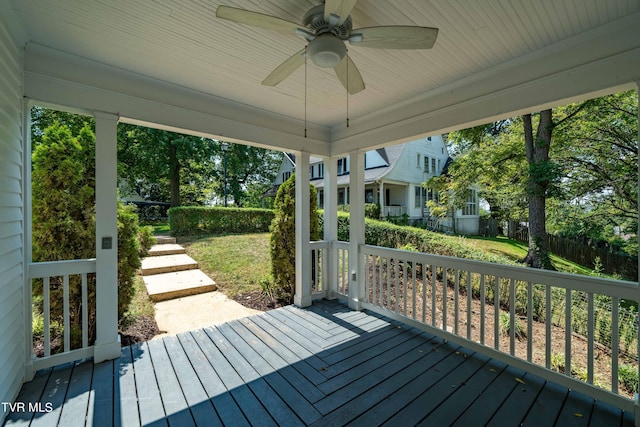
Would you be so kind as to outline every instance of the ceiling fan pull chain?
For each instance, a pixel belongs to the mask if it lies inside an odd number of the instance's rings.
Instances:
[[[304,137],[307,138],[307,47],[305,47],[304,62]]]
[[[346,58],[346,72],[347,76],[346,81],[346,92],[347,90],[346,99],[346,127],[349,128],[349,56],[347,51]]]

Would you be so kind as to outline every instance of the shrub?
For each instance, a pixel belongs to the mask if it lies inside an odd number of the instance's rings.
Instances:
[[[216,234],[235,233],[247,233],[268,232],[275,213],[269,209],[243,208],[201,207],[189,207],[175,207],[168,210],[171,235],[176,236],[204,233]]]
[[[638,371],[637,367],[625,364],[620,364],[618,371],[619,381],[621,385],[631,393],[636,393],[638,390]]]
[[[46,129],[41,143],[34,149],[32,178],[33,212],[33,261],[37,262],[95,258],[95,136],[88,126],[83,127],[75,139],[66,127],[56,123]],[[140,234],[137,217],[133,210],[119,203],[117,211],[118,217],[118,308],[120,316],[130,302],[132,281],[140,264],[140,256],[145,254],[152,242],[151,231],[146,229]],[[82,335],[82,311],[87,310],[89,325],[88,336],[91,343],[95,337],[95,275],[89,275],[87,286],[88,307],[82,307],[82,289],[80,276],[72,274],[69,278],[69,301],[71,348],[78,346]],[[61,277],[52,277],[50,287],[51,325],[63,324],[63,290]],[[43,280],[34,281],[33,300],[37,319],[43,312]],[[52,327],[54,337],[58,332]]]
[[[364,207],[365,217],[367,218],[376,219],[376,220],[380,218],[380,205],[372,203],[366,203]]]
[[[295,266],[295,173],[278,189],[274,204],[275,215],[271,227],[270,251],[271,255],[273,284],[278,297],[291,302],[293,297],[296,277]],[[310,194],[310,217],[309,221],[311,240],[317,240],[319,236],[319,223],[316,211],[316,202],[317,198],[315,187],[311,185]]]

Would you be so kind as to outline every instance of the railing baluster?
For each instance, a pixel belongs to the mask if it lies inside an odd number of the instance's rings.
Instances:
[[[50,322],[50,277],[44,277],[43,280],[43,300],[44,322],[44,356],[50,356],[51,354]]]
[[[551,365],[551,345],[552,339],[551,335],[552,329],[552,321],[551,317],[552,313],[551,308],[551,302],[552,290],[550,285],[546,285],[545,294],[545,327],[546,331],[545,344],[545,364],[546,368],[550,369]]]
[[[422,301],[422,322],[426,324],[426,311],[427,289],[427,264],[423,263],[422,266],[422,279],[423,287],[422,285],[423,290],[422,295],[423,296]]]
[[[472,274],[469,269],[467,272],[467,330],[467,339],[471,339],[472,337],[471,333],[472,329],[472,300],[473,294],[472,296],[473,291],[472,280]]]
[[[446,265],[441,267],[442,277],[443,300],[442,315],[443,319],[442,320],[442,330],[447,331],[447,323],[448,325],[447,319],[448,311],[447,306],[448,302],[447,291],[448,284],[447,269]]]
[[[587,293],[587,341],[588,348],[587,351],[587,381],[591,384],[593,384],[594,376],[594,342],[595,338],[594,333],[594,297],[593,293]]]
[[[417,291],[417,289],[416,291],[417,283],[417,277],[416,279],[418,263],[414,262],[412,264],[412,284],[411,288],[412,302],[412,317],[415,321],[416,317],[417,299]]]
[[[391,290],[390,292],[391,284],[391,276],[390,259],[388,256],[386,259],[386,292],[385,292],[387,300],[387,306],[386,308],[390,310],[391,308]]]
[[[437,293],[437,268],[435,264],[431,264],[431,286],[432,284],[431,301],[432,308],[431,317],[431,322],[432,326],[437,327],[436,321],[437,299],[436,297]]]
[[[459,276],[459,271],[456,267],[455,269],[453,269],[455,275],[454,282],[454,331],[455,335],[459,335]]]
[[[407,296],[408,284],[407,265],[407,261],[401,261],[402,263],[402,271],[403,293],[403,314],[407,316]]]
[[[88,310],[89,312],[88,303],[87,275],[87,273],[82,273],[82,283],[81,287],[82,291],[82,347],[88,347]]]
[[[571,349],[572,327],[571,317],[572,307],[572,298],[570,289],[566,289],[565,292],[565,374],[571,377]]]
[[[394,269],[394,278],[395,300],[394,306],[396,314],[400,312],[399,304],[400,304],[400,275],[399,271],[400,267],[400,262],[398,258],[393,259]]]
[[[498,276],[494,276],[494,348],[499,351],[500,343],[500,279],[502,279]]]
[[[480,293],[480,340],[481,344],[485,345],[485,307],[486,303],[485,274],[481,274]]]
[[[611,312],[612,319],[611,326],[612,324],[611,333],[611,346],[612,358],[611,362],[612,366],[612,391],[617,394],[618,390],[618,384],[619,378],[618,376],[619,362],[619,301],[618,297],[612,297],[612,314]]]
[[[63,319],[64,331],[63,335],[64,337],[64,351],[66,352],[70,351],[70,327],[69,304],[69,275],[63,275],[63,311],[64,321]]]
[[[515,332],[516,324],[515,296],[516,290],[516,281],[512,278],[509,283],[510,301],[509,299],[510,317],[510,354],[515,356],[515,346],[516,336]]]
[[[532,354],[533,328],[533,282],[527,282],[527,360],[531,363],[533,359]]]

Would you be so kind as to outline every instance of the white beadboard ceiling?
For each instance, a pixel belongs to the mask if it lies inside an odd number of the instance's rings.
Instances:
[[[299,120],[305,118],[305,71],[301,68],[275,88],[262,86],[261,82],[277,65],[305,45],[302,38],[236,24],[215,18],[217,5],[234,6],[299,22],[306,11],[321,0],[9,0],[17,17],[26,29],[29,42],[197,91]],[[348,52],[359,68],[366,84],[366,90],[348,98],[349,115],[354,122],[396,105],[403,105],[428,94],[500,69],[518,60],[569,42],[631,17],[640,24],[640,0],[360,0],[352,13],[354,28],[381,25],[417,25],[440,28],[434,49],[422,51],[404,51],[351,47]],[[320,69],[309,63],[307,70],[306,115],[308,122],[321,127],[333,128],[341,126],[347,114],[347,99],[345,91],[331,70]]]

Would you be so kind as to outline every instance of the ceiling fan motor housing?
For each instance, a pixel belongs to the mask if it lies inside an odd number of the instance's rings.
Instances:
[[[325,21],[324,16],[324,4],[312,8],[306,13],[303,19],[303,24],[312,31],[316,37],[308,43],[307,52],[315,65],[324,68],[333,68],[343,59],[346,54],[347,49],[343,41],[347,39],[352,26],[352,21],[349,16],[344,22],[339,25]]]

